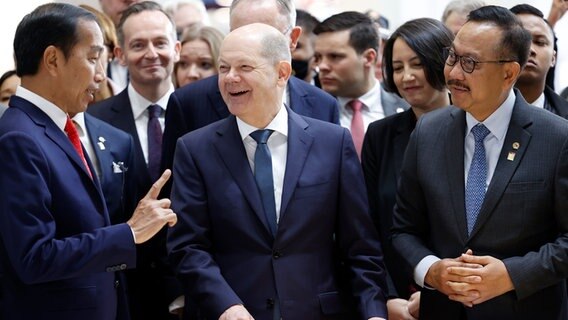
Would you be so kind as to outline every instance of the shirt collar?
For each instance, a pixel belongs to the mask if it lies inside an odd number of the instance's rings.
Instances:
[[[165,111],[170,96],[174,89],[173,82],[167,92],[161,98],[154,102],[148,100],[138,93],[134,88],[130,82],[128,88],[128,93],[132,108],[134,118],[136,119],[140,117],[146,110],[151,104],[157,104]]]
[[[20,97],[30,102],[36,106],[41,110],[63,131],[67,120],[67,114],[60,108],[51,102],[39,95],[21,86],[18,86],[15,94]]]
[[[504,138],[508,129],[514,106],[516,97],[513,90],[511,90],[508,96],[501,106],[494,111],[483,123],[490,131],[492,135],[496,137],[501,142]],[[475,119],[470,113],[466,113],[466,120],[467,126],[466,137],[470,132],[472,127],[476,125],[480,122]]]
[[[530,104],[540,108],[544,108],[545,104],[545,97],[544,90],[541,94],[534,102],[530,103]]]
[[[375,80],[374,86],[367,92],[361,96],[355,99],[360,100],[363,104],[363,108],[369,108],[367,109],[381,108],[381,93],[380,82]],[[339,105],[344,107],[351,101],[355,98],[338,97]]]
[[[75,124],[75,126],[77,129],[80,138],[86,136],[86,126],[85,121],[84,114],[82,111],[81,113],[77,113],[72,119]]]
[[[269,129],[279,133],[287,137],[288,133],[288,114],[285,106],[283,104],[279,111],[272,121],[264,128],[257,128],[248,124],[242,120],[240,118],[236,117],[238,127],[242,140],[246,138],[253,132],[260,129]]]

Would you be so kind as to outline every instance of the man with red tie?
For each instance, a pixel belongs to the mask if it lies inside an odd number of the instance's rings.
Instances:
[[[0,120],[0,161],[6,165],[0,167],[0,268],[0,319],[63,319],[102,320],[128,319],[123,288],[118,271],[136,267],[136,245],[151,239],[165,224],[174,225],[177,220],[168,199],[156,200],[158,193],[169,176],[169,171],[157,181],[126,223],[111,225],[104,199],[97,177],[68,115],[84,111],[105,75],[99,58],[104,47],[103,38],[95,16],[83,9],[68,4],[52,3],[38,7],[20,22],[15,35],[14,48],[18,74],[21,78],[21,85],[10,101],[10,107]]]
[[[375,66],[379,44],[378,30],[371,19],[362,13],[354,12],[345,12],[335,15],[321,22],[313,31],[317,36],[315,44],[315,62],[320,71],[319,76],[322,89],[338,98],[339,102],[339,121],[342,126],[350,129],[357,152],[360,154],[363,138],[368,125],[372,122],[408,108],[406,103],[383,90],[380,83],[375,77]]]

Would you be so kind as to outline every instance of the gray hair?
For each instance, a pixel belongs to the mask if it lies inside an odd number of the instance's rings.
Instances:
[[[291,54],[289,48],[289,41],[287,37],[280,33],[269,33],[260,40],[261,52],[260,52],[262,57],[265,58],[275,64],[281,61],[291,61]]]
[[[454,0],[449,2],[445,8],[442,17],[441,21],[445,24],[448,17],[454,12],[464,15],[468,15],[472,11],[486,5],[484,1],[480,0]]]
[[[281,15],[286,18],[286,21],[289,27],[292,27],[296,25],[296,11],[294,3],[292,0],[270,0],[271,1],[275,1],[278,6]],[[240,3],[249,1],[249,3],[256,2],[265,2],[269,0],[235,0],[231,3],[230,10],[231,15],[233,11]]]

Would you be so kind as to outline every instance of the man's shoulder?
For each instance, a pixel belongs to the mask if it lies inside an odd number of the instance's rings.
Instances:
[[[130,101],[128,95],[127,89],[125,89],[117,95],[108,98],[104,100],[99,101],[91,105],[87,109],[86,113],[93,115],[99,119],[105,115],[110,115],[114,113],[115,108],[130,108]]]
[[[335,102],[337,100],[332,95],[321,89],[302,80],[294,77],[291,77],[289,81],[289,85],[291,89],[290,94],[310,95],[313,96]]]
[[[96,132],[96,134],[103,134],[112,137],[115,141],[117,140],[130,143],[130,141],[132,138],[130,134],[120,129],[113,126],[102,120],[95,117],[95,116],[88,114],[84,114],[87,130],[90,135]],[[94,138],[100,139],[98,136]],[[101,137],[104,139],[104,136]]]
[[[181,99],[194,99],[197,97],[206,96],[211,93],[219,92],[218,83],[218,75],[213,75],[213,76],[205,78],[181,87],[175,90],[173,94],[176,98]]]

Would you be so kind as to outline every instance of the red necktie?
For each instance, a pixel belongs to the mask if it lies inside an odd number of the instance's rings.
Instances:
[[[73,122],[69,116],[68,116],[64,131],[65,131],[68,137],[84,164],[88,173],[92,180],[92,174],[86,160],[85,156],[84,156],[82,147],[80,139],[76,128]]]
[[[363,119],[361,109],[363,105],[361,101],[356,99],[357,100],[351,100],[347,105],[351,108],[353,112],[350,129],[353,140],[357,153],[360,159],[363,141],[365,132],[364,127]]]

